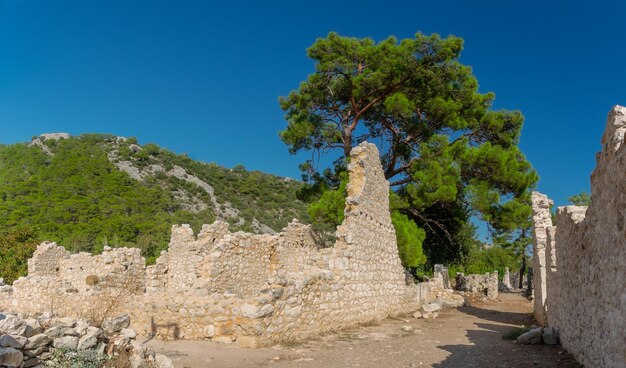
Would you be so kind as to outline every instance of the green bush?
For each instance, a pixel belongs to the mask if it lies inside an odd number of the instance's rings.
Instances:
[[[395,230],[397,242],[398,252],[402,263],[405,268],[414,268],[423,264],[426,263],[426,256],[423,252],[422,245],[426,235],[424,230],[420,228],[411,220],[407,216],[396,211],[392,211],[391,218]]]
[[[53,368],[101,368],[108,359],[108,356],[96,350],[88,350],[76,351],[63,348],[54,349],[51,359],[46,362],[46,367]]]

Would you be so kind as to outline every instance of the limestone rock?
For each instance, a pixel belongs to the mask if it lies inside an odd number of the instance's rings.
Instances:
[[[102,326],[103,330],[109,333],[119,332],[119,331],[130,326],[130,318],[128,314],[124,314],[114,318],[108,319],[103,322]]]
[[[126,337],[130,339],[133,339],[137,337],[137,332],[134,330],[129,328],[125,328],[121,330],[121,334]]]
[[[89,327],[86,331],[84,335],[79,339],[77,346],[77,350],[82,350],[89,349],[94,347],[98,344],[98,340],[103,334],[102,330],[98,328],[94,327]]]
[[[7,315],[6,318],[0,321],[0,334],[23,335],[26,329],[26,324],[24,320],[15,315]]]
[[[542,340],[542,329],[543,328],[540,327],[532,329],[531,330],[521,335],[517,338],[517,342],[520,344],[528,345],[533,344],[541,344]]]
[[[76,321],[74,319],[67,317],[63,317],[65,318],[53,318],[49,320],[48,324],[48,328],[59,327],[68,328],[72,328],[76,325]]]
[[[22,364],[23,358],[23,354],[18,350],[14,348],[10,347],[0,347],[0,366],[13,367],[18,367]]]
[[[422,313],[418,311],[416,311],[413,315],[414,318],[422,318]]]
[[[71,350],[76,350],[78,346],[79,340],[79,338],[75,336],[66,336],[62,337],[56,338],[53,341],[53,347],[58,348],[63,348]]]
[[[174,368],[174,366],[171,360],[166,356],[162,354],[155,354],[154,359],[157,368]]]
[[[52,340],[49,336],[43,333],[42,334],[38,334],[28,338],[28,342],[25,344],[24,349],[35,349],[48,345]]]
[[[432,303],[428,304],[425,304],[421,306],[421,312],[424,313],[433,313],[438,311],[441,310],[441,306],[437,303]]]
[[[2,335],[0,338],[0,347],[10,347],[18,349],[22,349],[24,346],[28,341],[29,340],[25,337],[17,335]]]
[[[25,319],[26,327],[24,332],[23,335],[24,336],[28,338],[41,333],[43,332],[43,329],[40,324],[36,319]]]
[[[57,327],[52,327],[46,330],[45,331],[44,333],[49,336],[54,338],[66,336],[79,336],[78,332],[73,328],[72,327],[68,327],[56,326]]]

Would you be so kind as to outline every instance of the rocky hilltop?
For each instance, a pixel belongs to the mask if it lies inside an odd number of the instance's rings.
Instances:
[[[166,247],[171,224],[188,223],[199,229],[201,224],[220,220],[228,223],[232,231],[242,230],[257,233],[273,233],[283,228],[295,217],[307,222],[306,205],[296,198],[296,192],[303,185],[296,180],[244,169],[241,165],[228,169],[213,163],[204,163],[162,148],[155,144],[139,144],[137,139],[101,134],[87,134],[72,136],[66,133],[49,133],[34,137],[30,143],[0,145],[0,232],[27,228],[38,240],[45,239],[53,240],[73,251],[99,252],[105,246],[139,246],[148,259],[156,257]]]

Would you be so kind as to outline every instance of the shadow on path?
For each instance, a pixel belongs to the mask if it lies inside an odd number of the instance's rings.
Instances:
[[[432,366],[438,368],[481,367],[522,368],[547,368],[551,367],[574,368],[582,367],[563,349],[559,346],[537,345],[519,345],[515,342],[502,339],[502,335],[511,330],[513,326],[533,323],[532,315],[528,313],[506,312],[472,306],[459,308],[460,312],[485,320],[494,322],[496,324],[475,322],[476,329],[470,329],[466,333],[471,345],[462,344],[437,346],[443,350],[447,351],[451,354],[443,361]]]

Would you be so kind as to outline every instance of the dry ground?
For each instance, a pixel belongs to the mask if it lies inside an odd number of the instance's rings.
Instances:
[[[518,294],[500,294],[499,302],[473,302],[471,306],[445,310],[435,319],[414,319],[410,317],[398,319],[388,319],[374,325],[360,327],[296,344],[259,349],[245,349],[234,346],[201,341],[175,341],[167,342],[152,340],[147,344],[172,358],[176,367],[203,368],[304,367],[342,368],[347,367],[370,368],[475,367],[513,367],[517,368],[536,367],[542,368],[555,367],[573,368],[580,367],[570,355],[558,346],[537,345],[533,346],[524,346],[502,339],[502,335],[514,327],[532,323],[531,304]],[[404,332],[402,326],[412,326],[412,332]]]

